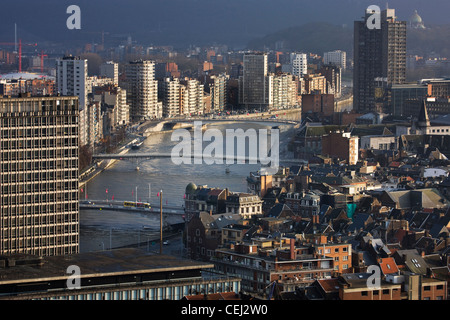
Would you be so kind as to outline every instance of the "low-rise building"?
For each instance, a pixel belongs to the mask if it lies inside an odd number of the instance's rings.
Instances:
[[[261,198],[255,195],[244,193],[232,193],[228,195],[225,203],[226,207],[226,213],[236,214],[240,214],[244,219],[249,219],[255,216],[260,216],[263,214],[262,207],[262,202]]]
[[[320,256],[314,253],[309,246],[296,246],[294,239],[281,238],[281,239],[266,241],[262,242],[254,241],[237,245],[231,249],[218,249],[213,260],[216,270],[229,276],[233,275],[242,279],[241,287],[243,291],[266,297],[270,296],[270,292],[273,285],[275,285],[282,291],[290,291],[299,286],[307,286],[312,283],[314,279],[331,277],[334,269],[333,258]]]
[[[338,158],[341,160],[346,160],[349,165],[354,165],[358,162],[359,154],[359,137],[351,136],[350,132],[345,132],[339,131],[337,132],[332,132],[322,137],[322,155],[328,155],[334,158]]]

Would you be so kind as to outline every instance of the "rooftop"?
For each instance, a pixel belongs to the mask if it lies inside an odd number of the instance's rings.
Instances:
[[[44,279],[47,281],[62,280],[67,280],[68,276],[67,270],[69,266],[75,265],[80,268],[82,278],[128,275],[143,273],[152,273],[172,271],[177,271],[212,268],[212,264],[177,258],[172,256],[156,254],[133,248],[117,249],[117,250],[82,253],[71,255],[46,257],[44,258],[34,257],[35,259],[40,259],[41,263],[26,263],[27,256],[2,256],[0,260],[8,259],[10,263],[15,262],[15,266],[0,268],[1,274],[0,285],[11,283],[41,281]],[[20,265],[21,262],[26,264]]]

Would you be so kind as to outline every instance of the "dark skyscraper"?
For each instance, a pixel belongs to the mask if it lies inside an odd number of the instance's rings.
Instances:
[[[380,17],[381,19],[380,28],[369,28],[367,20],[369,19],[369,26],[374,14],[371,10],[367,10],[363,21],[355,21],[354,28],[354,109],[359,112],[386,111],[376,105],[375,101],[381,94],[377,91],[376,87],[380,88],[379,82],[386,88],[394,84],[401,84],[405,83],[406,77],[406,28],[407,26],[405,21],[396,21],[395,9],[387,9],[382,11]]]

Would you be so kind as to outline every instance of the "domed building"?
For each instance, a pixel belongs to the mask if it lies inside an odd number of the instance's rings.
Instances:
[[[189,195],[195,193],[195,192],[197,188],[197,187],[194,183],[190,183],[186,186],[185,193],[187,195]]]
[[[416,29],[426,29],[425,25],[424,24],[423,20],[418,13],[416,9],[414,13],[411,17],[410,20],[410,27]]]

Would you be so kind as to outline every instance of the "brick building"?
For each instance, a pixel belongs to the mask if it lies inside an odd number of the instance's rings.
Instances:
[[[308,113],[319,114],[325,116],[332,116],[335,111],[335,100],[333,94],[303,94],[302,97],[302,113],[306,114]]]
[[[352,137],[349,132],[336,131],[338,132],[332,132],[326,135],[322,136],[322,155],[327,155],[342,160],[346,160],[349,165],[355,165],[358,161],[359,139],[358,137]]]

